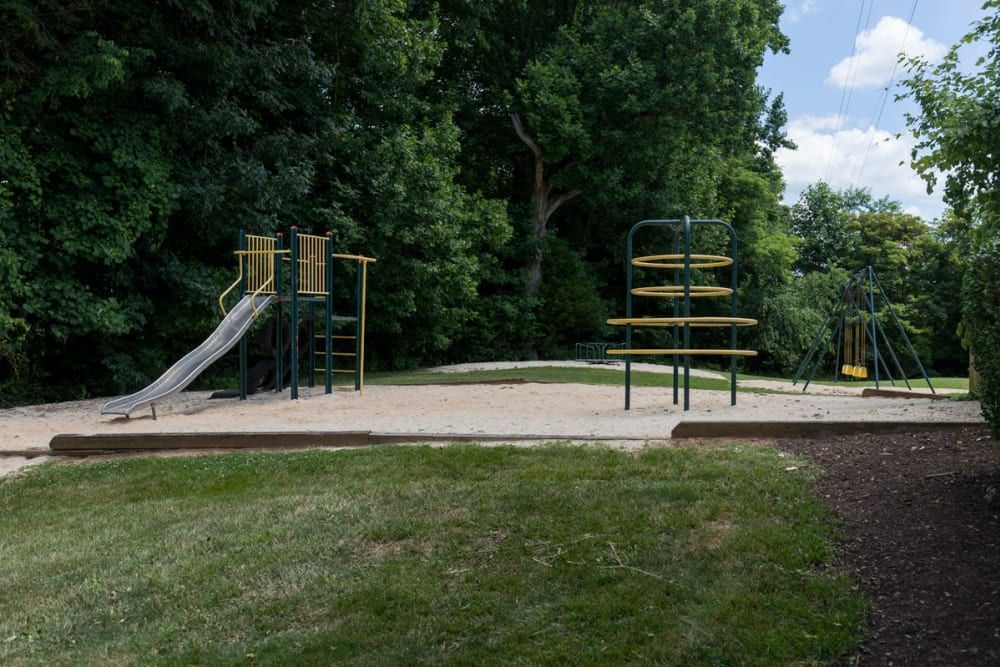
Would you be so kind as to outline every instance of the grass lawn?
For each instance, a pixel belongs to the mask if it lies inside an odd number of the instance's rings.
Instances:
[[[756,447],[650,449],[634,454],[598,447],[552,446],[540,448],[386,447],[352,451],[122,459],[93,464],[42,466],[0,481],[0,664],[158,663],[409,664],[539,663],[810,664],[849,654],[857,645],[865,609],[851,581],[830,567],[834,525],[828,511],[810,495],[811,468],[772,449]]]
[[[612,385],[624,387],[624,371],[600,367],[582,368],[552,366],[502,370],[474,371],[455,373],[444,373],[421,371],[365,374],[366,383],[399,385],[408,384],[438,384],[483,382],[514,379],[523,381]],[[672,375],[645,371],[631,371],[631,381],[634,386],[672,387]],[[691,376],[690,385],[692,389],[730,391],[729,379],[707,378]],[[788,393],[770,390],[738,387],[739,391],[758,393]],[[683,374],[681,374],[681,388],[683,388]]]

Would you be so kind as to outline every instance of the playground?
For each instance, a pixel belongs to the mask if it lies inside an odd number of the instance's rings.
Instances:
[[[680,421],[753,422],[783,421],[810,424],[829,422],[897,422],[901,424],[981,423],[977,402],[912,398],[861,398],[861,388],[813,384],[808,394],[800,392],[787,381],[743,380],[738,406],[729,406],[729,392],[692,389],[693,408],[686,413],[671,405],[670,367],[637,364],[636,373],[653,367],[661,372],[663,387],[633,387],[632,409],[621,410],[622,387],[613,385],[527,383],[451,384],[460,374],[470,366],[442,369],[424,380],[431,383],[439,373],[442,384],[368,384],[363,393],[344,386],[326,395],[322,387],[301,389],[299,401],[289,401],[286,395],[264,392],[249,396],[247,402],[210,400],[210,392],[184,392],[161,404],[155,421],[150,414],[129,418],[99,414],[103,399],[14,408],[0,411],[0,449],[38,455],[48,453],[49,441],[58,434],[102,435],[168,433],[371,432],[412,436],[413,442],[428,435],[523,439],[529,438],[626,441],[637,447],[647,440],[667,440]],[[524,367],[521,363],[471,366],[496,369]],[[722,374],[705,371],[699,377],[722,379]],[[311,444],[306,436],[301,445]]]

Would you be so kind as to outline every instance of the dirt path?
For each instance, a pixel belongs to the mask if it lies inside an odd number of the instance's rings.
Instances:
[[[868,630],[870,635],[858,662],[865,665],[1000,665],[1000,568],[996,565],[1000,547],[1000,443],[993,442],[985,429],[967,428],[947,432],[846,437],[781,443],[783,449],[803,454],[821,466],[824,472],[816,488],[817,496],[834,507],[843,519],[845,539],[837,551],[842,565],[855,572],[872,607]]]

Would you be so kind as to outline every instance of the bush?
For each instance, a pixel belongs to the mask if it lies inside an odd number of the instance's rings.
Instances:
[[[1000,233],[993,232],[980,238],[979,246],[967,266],[963,287],[963,326],[965,338],[975,358],[975,366],[981,377],[980,398],[984,417],[989,423],[995,439],[1000,439],[1000,283],[995,279],[1000,273]]]

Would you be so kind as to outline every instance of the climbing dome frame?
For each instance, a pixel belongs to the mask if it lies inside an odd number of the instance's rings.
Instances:
[[[633,356],[664,355],[673,357],[673,404],[679,403],[679,366],[683,357],[684,377],[684,411],[690,410],[690,356],[727,356],[731,358],[730,369],[731,406],[736,404],[737,358],[757,356],[756,350],[737,349],[737,327],[757,325],[754,319],[739,317],[737,307],[738,267],[737,262],[738,244],[735,232],[728,223],[718,220],[693,220],[688,216],[679,219],[643,220],[632,226],[627,238],[626,279],[626,313],[624,318],[609,318],[608,324],[625,327],[625,344],[623,349],[609,349],[606,354],[625,356],[625,409],[630,410],[631,362]],[[645,227],[672,227],[674,232],[673,253],[633,257],[633,243],[636,232]],[[691,253],[692,229],[697,226],[718,226],[726,230],[730,237],[731,257]],[[633,327],[670,327],[673,331],[673,343],[671,348],[633,348]],[[730,332],[729,348],[693,348],[691,344],[691,328],[729,327]],[[633,317],[633,297],[668,298],[673,300],[673,317]],[[730,301],[730,316],[691,316],[692,298],[728,297]],[[730,267],[731,287],[691,285],[692,269],[713,269]],[[673,284],[633,287],[633,273],[635,267],[673,271]]]

